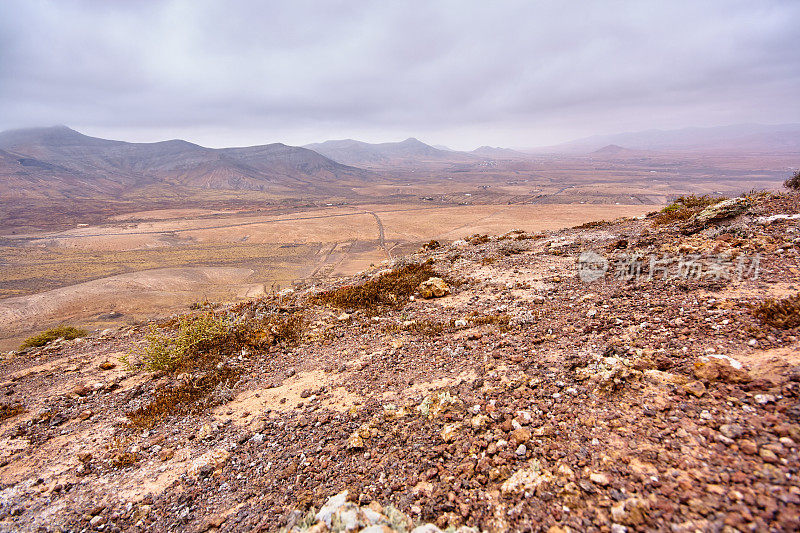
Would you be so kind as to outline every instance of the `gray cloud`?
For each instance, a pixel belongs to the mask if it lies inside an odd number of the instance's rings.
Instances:
[[[185,0],[165,1],[81,1],[5,0],[0,9],[0,128],[63,123],[94,134],[146,141],[178,136],[210,145],[245,144],[276,141],[302,143],[343,136],[385,141],[411,135],[464,147],[480,144],[531,146],[599,132],[752,122],[800,122],[800,56],[797,52],[796,29],[800,22],[800,3],[793,1],[536,1],[289,2]]]

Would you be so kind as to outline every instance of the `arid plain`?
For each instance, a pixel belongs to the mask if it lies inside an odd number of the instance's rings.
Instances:
[[[202,301],[234,301],[330,276],[349,275],[407,252],[432,239],[448,241],[476,233],[498,234],[516,227],[531,232],[572,226],[600,218],[634,216],[653,210],[653,205],[489,205],[436,207],[366,206],[299,211],[289,216],[242,212],[232,212],[204,215],[185,210],[179,218],[171,211],[147,213],[148,220],[114,222],[62,232],[28,236],[25,241],[10,238],[1,253],[7,258],[0,275],[0,322],[0,346],[10,350],[27,334],[65,321],[91,328],[101,328],[183,310],[192,303]]]

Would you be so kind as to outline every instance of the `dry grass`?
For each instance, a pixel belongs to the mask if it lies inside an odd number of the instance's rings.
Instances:
[[[453,325],[452,324],[430,319],[413,320],[406,324],[391,324],[386,327],[387,331],[392,333],[401,332],[410,332],[421,336],[432,337],[440,335]]]
[[[85,336],[89,333],[85,330],[69,326],[61,325],[30,337],[23,342],[19,349],[24,349],[30,347],[38,347],[43,346],[57,339],[62,338],[69,340]]]
[[[139,458],[137,454],[130,452],[120,452],[112,458],[111,462],[114,467],[121,468],[131,466],[137,462]]]
[[[489,315],[482,315],[474,314],[469,317],[469,321],[475,326],[486,325],[496,325],[501,332],[507,332],[510,328],[510,316],[502,313],[496,313]]]
[[[768,299],[753,308],[753,314],[763,322],[771,326],[781,329],[788,329],[800,326],[800,294],[781,299]]]
[[[422,245],[421,250],[424,251],[429,251],[437,249],[441,247],[441,243],[439,241],[435,240],[430,240],[430,241]]]
[[[22,413],[26,411],[21,404],[17,403],[4,403],[0,403],[0,421],[2,421]]]
[[[489,236],[485,234],[481,235],[482,234],[476,234],[466,239],[470,244],[476,245],[488,243],[490,240]]]
[[[591,221],[573,227],[575,229],[588,229],[595,228],[610,224],[610,222],[603,220],[599,220],[595,221]]]
[[[130,442],[129,438],[124,440],[119,437],[115,437],[108,446],[108,448],[113,454],[110,463],[117,468],[122,468],[131,466],[139,460],[139,457],[137,453],[129,452],[125,450]]]
[[[432,267],[432,260],[421,263],[413,263],[400,266],[360,285],[350,285],[321,293],[313,298],[315,302],[347,309],[372,308],[379,306],[396,306],[404,304],[408,297],[415,293],[419,284],[433,277],[439,276]]]

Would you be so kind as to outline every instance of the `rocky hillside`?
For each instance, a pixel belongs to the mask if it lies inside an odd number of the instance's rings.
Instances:
[[[2,363],[0,423],[0,530],[195,531],[535,531],[796,531],[800,527],[799,446],[800,442],[800,297],[799,241],[800,199],[797,195],[757,195],[717,204],[706,198],[688,198],[647,219],[600,222],[554,233],[478,236],[448,244],[429,243],[419,253],[349,280],[296,290],[234,306],[199,304],[185,316],[7,354]]]

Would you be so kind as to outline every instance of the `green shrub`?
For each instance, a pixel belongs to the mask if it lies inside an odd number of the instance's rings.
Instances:
[[[28,337],[19,348],[24,349],[30,347],[38,347],[43,346],[52,341],[61,338],[68,340],[86,336],[88,334],[86,330],[81,329],[70,326],[61,325],[47,330],[34,336]]]
[[[225,340],[229,336],[230,326],[223,320],[208,313],[197,316],[186,316],[181,318],[178,324],[178,330],[176,336],[167,336],[156,326],[152,324],[146,337],[147,344],[142,353],[142,361],[146,369],[150,371],[173,371],[183,362],[187,355],[202,351]]]

